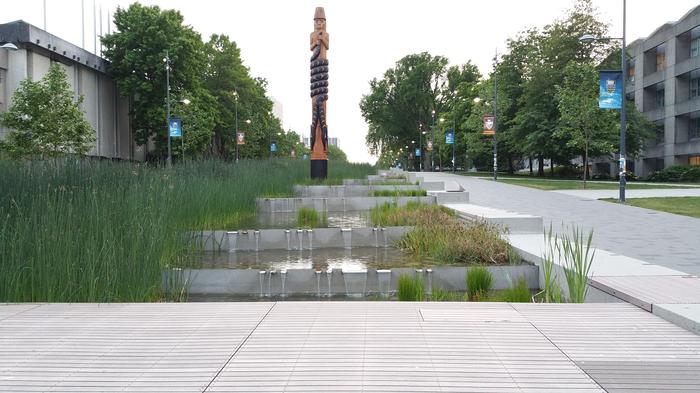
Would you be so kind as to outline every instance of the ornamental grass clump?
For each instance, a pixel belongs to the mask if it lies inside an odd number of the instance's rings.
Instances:
[[[372,191],[372,196],[375,197],[418,197],[427,196],[427,190],[418,189],[416,190],[378,190]]]
[[[532,302],[532,294],[526,282],[525,278],[519,278],[516,282],[512,287],[502,290],[496,300],[503,302],[520,303],[527,303]]]
[[[420,301],[424,300],[424,289],[423,282],[421,278],[416,276],[411,276],[404,274],[399,276],[397,291],[397,296],[400,301]]]
[[[492,274],[484,267],[478,266],[467,269],[466,279],[467,293],[470,301],[479,301],[486,300],[492,287],[493,278]]]
[[[298,209],[297,214],[297,226],[300,228],[316,228],[327,227],[327,215],[317,212],[315,209],[302,207]]]

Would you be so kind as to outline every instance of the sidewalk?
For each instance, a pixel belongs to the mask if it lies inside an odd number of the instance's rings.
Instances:
[[[571,227],[572,223],[586,231],[594,230],[594,246],[610,251],[689,274],[700,275],[700,219],[661,212],[560,193],[518,186],[470,177],[441,173],[422,172],[416,175],[423,177],[427,181],[441,181],[450,180],[458,182],[470,194],[470,203],[483,206],[543,217],[544,228],[552,225],[555,231],[560,233],[565,229],[562,225]]]
[[[700,197],[700,188],[687,188],[683,189],[626,189],[625,194],[627,199],[638,198],[663,197]],[[552,192],[569,195],[580,198],[593,199],[601,199],[610,198],[617,199],[619,196],[619,190],[555,190],[547,192]]]

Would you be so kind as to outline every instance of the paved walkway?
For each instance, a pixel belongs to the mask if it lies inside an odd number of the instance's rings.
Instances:
[[[700,188],[688,188],[684,189],[626,189],[626,199],[635,198],[666,197],[700,197]],[[601,199],[610,198],[617,199],[619,196],[619,190],[554,190],[548,192],[554,192],[574,196],[579,198],[594,199]]]
[[[346,302],[281,302],[275,303],[32,304],[0,305],[0,391],[115,391],[348,392],[580,392],[700,391],[700,337],[629,304],[523,304],[489,303]]]
[[[574,224],[586,230],[594,229],[594,243],[596,247],[611,251],[690,274],[700,275],[700,219],[580,197],[464,176],[441,173],[424,172],[416,175],[423,177],[427,181],[437,181],[454,180],[461,184],[469,194],[470,203],[495,208],[543,217],[545,228],[552,224],[556,231],[562,232],[562,222],[566,225]]]

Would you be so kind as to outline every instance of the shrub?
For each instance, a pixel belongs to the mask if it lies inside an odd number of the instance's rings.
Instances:
[[[647,181],[662,182],[696,182],[700,181],[700,166],[686,166],[676,165],[664,169],[664,170],[655,172],[647,177]]]
[[[525,279],[521,278],[510,288],[503,290],[498,298],[499,301],[508,302],[514,302],[527,303],[532,301],[532,294],[528,287]]]
[[[422,301],[424,298],[424,291],[423,282],[421,278],[416,276],[413,277],[408,275],[403,274],[399,276],[397,292],[398,299],[401,301]]]
[[[490,272],[485,267],[477,266],[468,269],[466,276],[466,283],[468,296],[470,300],[475,301],[485,300],[487,297],[490,290],[491,290],[493,278]]]
[[[438,302],[447,301],[460,301],[465,300],[464,295],[458,292],[447,291],[440,288],[433,288],[429,297],[429,300]]]

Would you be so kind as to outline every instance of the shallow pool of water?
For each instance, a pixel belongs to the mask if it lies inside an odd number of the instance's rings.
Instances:
[[[207,252],[203,253],[194,267],[207,269],[218,268],[271,270],[300,269],[313,269],[319,271],[330,269],[341,269],[345,271],[353,271],[364,270],[368,268],[379,269],[387,269],[403,267],[417,267],[432,266],[436,264],[428,259],[422,259],[414,257],[395,248],[355,248],[349,249],[335,248],[297,251],[275,250],[270,250],[255,252]]]
[[[327,227],[334,228],[352,228],[371,227],[371,221],[369,215],[369,211],[349,211],[345,212],[331,212],[327,213]],[[297,215],[294,213],[258,213],[257,220],[260,228],[297,228]]]

